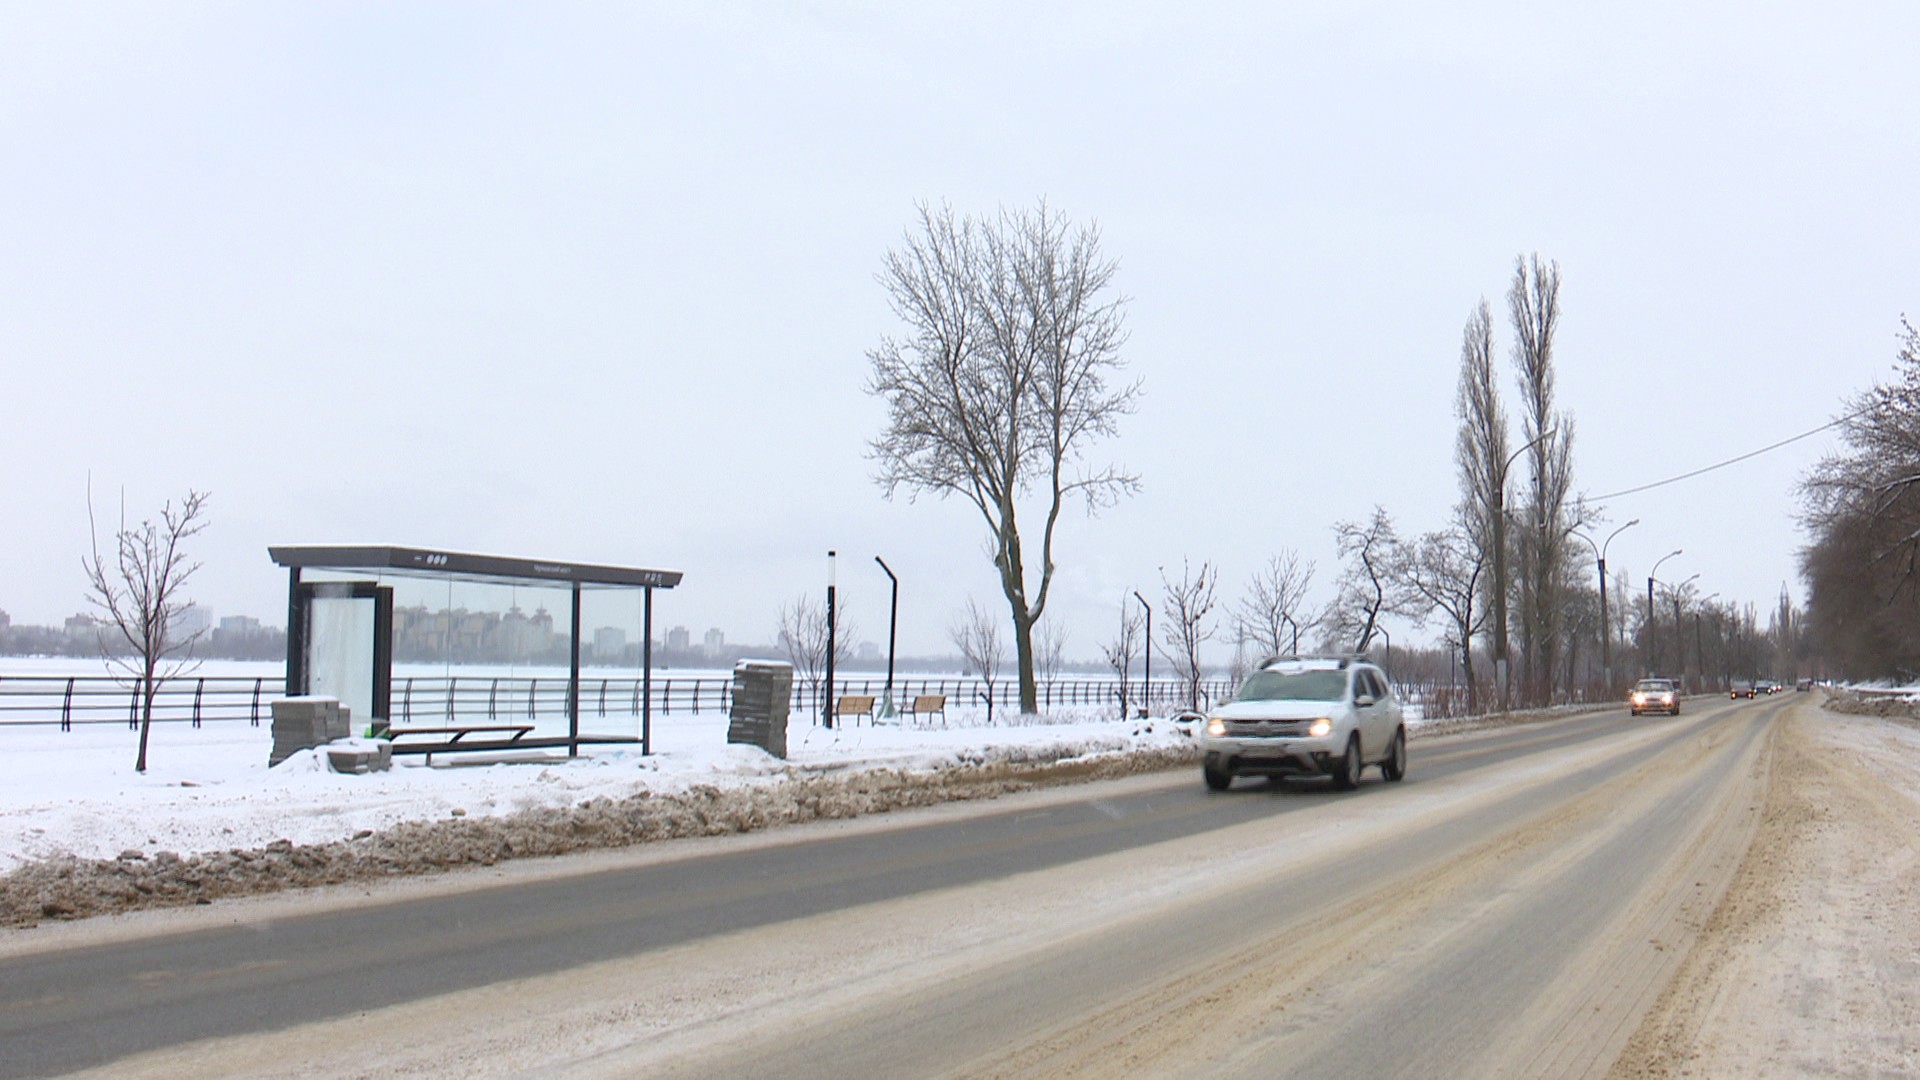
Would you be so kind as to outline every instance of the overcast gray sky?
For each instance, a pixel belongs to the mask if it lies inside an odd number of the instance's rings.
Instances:
[[[1441,526],[1456,495],[1453,401],[1462,324],[1483,295],[1493,302],[1505,362],[1504,291],[1521,252],[1560,261],[1559,403],[1577,416],[1576,488],[1595,495],[1658,480],[1814,427],[1891,368],[1900,313],[1920,314],[1920,8],[1910,3],[1339,3],[808,4],[0,4],[0,605],[19,622],[54,622],[83,608],[86,476],[107,513],[122,490],[136,516],[195,486],[214,494],[195,595],[216,612],[284,621],[284,576],[266,557],[268,543],[374,541],[684,570],[659,622],[768,641],[781,600],[824,586],[826,549],[842,551],[841,596],[865,637],[885,641],[883,554],[903,578],[902,651],[950,652],[946,630],[968,595],[1000,605],[977,516],[957,502],[885,502],[863,452],[885,414],[864,392],[868,351],[893,324],[873,275],[925,199],[977,214],[1045,199],[1076,221],[1097,222],[1130,302],[1127,362],[1144,387],[1139,410],[1102,454],[1141,474],[1144,491],[1112,511],[1063,524],[1052,616],[1067,621],[1069,655],[1093,657],[1129,589],[1158,598],[1158,566],[1214,559],[1230,602],[1267,556],[1286,548],[1318,561],[1322,600],[1337,573],[1331,526],[1383,504],[1409,534]],[[1794,480],[1832,442],[1825,434],[1703,478],[1615,501],[1612,564],[1641,581],[1654,558],[1685,548],[1661,573],[1764,608],[1795,575]]]

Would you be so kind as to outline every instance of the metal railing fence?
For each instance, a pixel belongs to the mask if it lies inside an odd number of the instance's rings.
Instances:
[[[568,714],[566,677],[453,675],[394,677],[390,721],[396,726],[510,720],[560,720]],[[57,725],[64,731],[80,725],[111,723],[139,724],[141,697],[139,681],[114,675],[0,675],[0,725]],[[161,682],[155,692],[153,717],[156,723],[246,722],[255,727],[271,718],[270,702],[284,694],[281,677],[185,675]],[[647,691],[654,716],[725,714],[731,707],[731,677],[655,674]],[[586,677],[580,680],[580,716],[583,724],[601,717],[638,717],[642,711],[643,682],[638,676]],[[902,709],[916,696],[945,695],[949,711],[986,706],[990,687],[982,679],[965,677],[909,676],[894,679],[893,700]],[[1119,707],[1120,685],[1113,679],[1071,678],[1039,681],[1038,703],[1043,713],[1060,708]],[[792,724],[817,720],[825,698],[852,695],[885,697],[886,679],[864,676],[835,679],[831,696],[823,686],[796,677],[791,706]],[[1128,684],[1128,700],[1137,709],[1151,697],[1151,708],[1169,710],[1184,702],[1184,681],[1155,679],[1149,689],[1136,679]],[[990,689],[994,710],[1012,715],[1018,704],[1018,681],[997,679]],[[1202,682],[1203,703],[1222,700],[1232,689],[1229,679],[1209,679]]]

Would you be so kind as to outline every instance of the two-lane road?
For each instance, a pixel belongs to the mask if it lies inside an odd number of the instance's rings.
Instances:
[[[1026,795],[997,802],[595,859],[590,872],[553,872],[472,888],[445,888],[295,915],[271,904],[233,906],[230,922],[77,948],[14,947],[0,951],[0,1078],[100,1067],[131,1072],[487,1073],[880,1075],[1120,1073],[1420,1075],[1602,1071],[1681,955],[1686,929],[1738,861],[1764,779],[1771,718],[1787,703],[1704,702],[1671,721],[1596,714],[1548,725],[1414,743],[1409,781],[1340,795],[1321,785],[1244,782],[1226,795],[1207,795],[1196,771]],[[206,910],[159,921],[189,928]]]

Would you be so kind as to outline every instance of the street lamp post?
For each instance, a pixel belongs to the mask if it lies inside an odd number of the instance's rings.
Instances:
[[[1598,574],[1601,615],[1601,641],[1603,649],[1603,677],[1608,693],[1613,693],[1614,683],[1611,659],[1611,628],[1608,603],[1606,560],[1606,553],[1613,539],[1622,532],[1640,523],[1640,519],[1633,519],[1613,531],[1602,543],[1595,545],[1591,538],[1582,533],[1574,533],[1595,548]]]
[[[833,704],[833,693],[835,669],[836,605],[836,551],[828,550],[828,581],[826,597],[825,695],[821,704],[824,726],[829,729],[833,728],[834,721]]]
[[[1515,460],[1538,443],[1552,436],[1557,429],[1549,429],[1513,452],[1501,466],[1494,480],[1492,525],[1493,531],[1494,588],[1493,593],[1495,631],[1494,638],[1494,663],[1500,710],[1504,711],[1508,704],[1509,670],[1508,635],[1505,497],[1507,473]]]
[[[1676,549],[1657,561],[1648,576],[1647,583],[1648,612],[1647,621],[1648,651],[1648,675],[1657,674],[1657,613],[1654,589],[1657,571],[1660,565],[1669,559],[1683,553],[1683,549]]]
[[[891,593],[887,677],[885,692],[885,697],[881,715],[885,717],[893,717],[896,712],[893,695],[895,664],[895,652],[897,637],[898,578],[881,557],[876,555],[875,561],[891,580]]]
[[[1701,574],[1697,573],[1682,581],[1669,586],[1675,617],[1675,634],[1676,658],[1680,669],[1678,674],[1683,677],[1685,673],[1684,656],[1684,631],[1682,611],[1682,591],[1686,585],[1699,578]]]
[[[1137,590],[1132,593],[1145,611],[1144,669],[1141,717],[1150,716],[1151,674],[1151,653],[1153,644],[1151,635],[1152,609]]]

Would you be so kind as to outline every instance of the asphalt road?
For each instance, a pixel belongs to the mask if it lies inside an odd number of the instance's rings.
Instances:
[[[1712,897],[1706,869],[1739,853],[1739,813],[1779,703],[1701,702],[1680,718],[1628,720],[1621,711],[1468,738],[1415,741],[1407,783],[1388,786],[1374,774],[1351,795],[1315,783],[1243,781],[1224,796],[1205,793],[1195,770],[1145,786],[1090,784],[1056,805],[988,804],[964,815],[900,814],[897,827],[851,833],[794,829],[794,842],[760,843],[630,867],[0,959],[0,1077],[47,1075],[123,1062],[132,1072],[182,1046],[265,1042],[297,1026],[431,1015],[408,1005],[502,985],[528,985],[617,960],[664,967],[712,943],[882,906],[929,904],[965,890],[1140,873],[1167,853],[1215,849],[1233,870],[1168,914],[1146,899],[1127,914],[952,975],[908,980],[880,992],[882,1006],[792,1028],[773,1006],[736,1031],[692,1027],[632,1046],[602,1030],[579,1055],[540,1060],[589,1074],[868,1075],[1111,1073],[1117,1059],[1153,1072],[1265,1075],[1480,1075],[1570,1058],[1590,1071],[1632,1028],[1621,1008],[1659,989],[1664,950],[1627,941],[1651,918],[1657,934]],[[1242,849],[1284,859],[1269,869],[1235,856]],[[1633,990],[1594,990],[1594,970]]]

